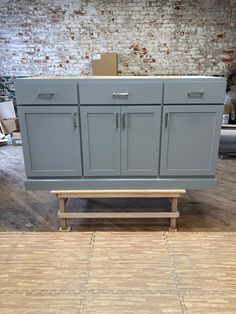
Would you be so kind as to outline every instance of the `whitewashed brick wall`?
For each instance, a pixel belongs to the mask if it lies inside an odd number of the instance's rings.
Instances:
[[[0,76],[45,75],[92,75],[91,64],[91,53],[96,52],[117,52],[119,56],[119,75],[193,74],[224,74],[226,66],[234,60],[236,48],[236,0],[184,0],[180,1],[172,0],[117,0],[23,0],[0,0]]]

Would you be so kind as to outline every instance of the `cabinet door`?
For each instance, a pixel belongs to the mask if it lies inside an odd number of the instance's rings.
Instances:
[[[65,106],[61,107],[51,106],[19,106],[18,109],[22,135],[25,161],[26,173],[28,177],[60,177],[81,176],[81,155],[78,110],[77,106]]]
[[[161,106],[125,106],[121,108],[121,154],[122,166],[121,174],[125,176],[157,176],[158,172],[159,154],[160,130],[161,110]]]
[[[161,150],[161,161],[160,174],[163,176],[175,175],[174,176],[208,176],[216,174],[215,173],[220,132],[220,128],[223,110],[223,106],[219,105],[193,105],[189,106],[183,105],[176,105],[174,106],[164,106],[163,115]]]
[[[84,173],[85,176],[116,176],[120,175],[120,106],[81,106],[80,110],[81,116],[82,138]]]

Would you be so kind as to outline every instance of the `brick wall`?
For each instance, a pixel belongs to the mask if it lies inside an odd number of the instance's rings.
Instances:
[[[8,0],[0,0],[0,53],[1,59],[0,76],[69,75],[91,75],[91,53],[113,51],[119,53],[119,75],[186,74],[224,74],[226,65],[232,62],[235,57],[236,46],[236,0],[142,0],[96,0],[20,0],[16,1]]]

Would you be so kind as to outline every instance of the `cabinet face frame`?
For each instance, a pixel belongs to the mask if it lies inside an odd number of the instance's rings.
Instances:
[[[161,147],[160,176],[184,177],[185,176],[214,176],[215,173],[219,143],[220,132],[223,109],[223,105],[192,105],[188,106],[184,105],[164,105],[163,110],[162,136]],[[182,123],[186,118],[186,123],[182,125],[179,123],[182,116]],[[187,165],[192,163],[197,166],[195,168],[189,166]],[[194,137],[197,141],[190,143],[189,138],[194,141]],[[204,133],[204,132],[204,128],[209,131]],[[193,150],[197,154],[191,154]],[[207,165],[204,167],[200,166],[203,164]],[[175,164],[174,156],[176,159],[176,167]],[[180,164],[185,166],[181,168]],[[175,150],[175,154],[171,153]],[[202,120],[197,121],[198,118]],[[191,162],[190,158],[193,158]]]
[[[81,155],[80,134],[78,111],[78,106],[69,106],[19,106],[18,111],[22,136],[26,173],[27,177],[82,177]],[[55,164],[55,166],[60,163],[60,169],[52,169]],[[64,118],[57,122],[59,116]],[[47,120],[43,121],[43,114]],[[60,124],[61,122],[65,123],[64,127]],[[44,155],[40,160],[40,154]],[[40,138],[40,129],[42,130]],[[48,159],[45,158],[48,153]],[[45,169],[42,169],[44,163]],[[46,165],[47,160],[50,162]],[[42,143],[39,144],[38,139]],[[53,116],[58,118],[53,119]],[[32,123],[34,124],[32,129]]]

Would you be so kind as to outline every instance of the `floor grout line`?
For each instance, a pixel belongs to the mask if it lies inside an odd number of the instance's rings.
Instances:
[[[180,304],[181,309],[183,314],[186,314],[186,308],[184,302],[183,297],[180,290],[179,291],[178,285],[178,281],[176,275],[175,269],[175,265],[174,260],[171,253],[171,249],[169,245],[168,236],[168,232],[164,232],[163,235],[163,236],[167,250],[168,254],[170,258],[172,269],[172,276],[175,283],[176,289],[178,296]]]
[[[81,308],[79,309],[78,314],[82,314],[84,309],[86,297],[88,289],[88,284],[90,276],[91,265],[92,263],[92,259],[94,247],[96,235],[96,231],[95,231],[93,232],[92,232],[90,240],[89,251],[88,262],[85,279],[84,288],[82,292],[81,300],[80,304]]]

